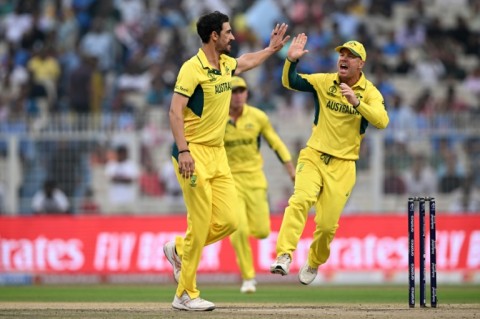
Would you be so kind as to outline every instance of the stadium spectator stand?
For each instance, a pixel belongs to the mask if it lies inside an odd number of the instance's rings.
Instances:
[[[368,51],[367,76],[383,88],[392,123],[385,132],[375,132],[366,138],[362,146],[363,158],[357,163],[359,184],[368,186],[355,188],[347,209],[348,213],[404,211],[408,187],[404,194],[384,194],[385,163],[395,166],[395,175],[405,175],[413,163],[407,158],[421,152],[433,167],[443,193],[438,199],[439,211],[450,211],[449,201],[455,197],[467,175],[474,195],[480,187],[480,127],[480,0],[382,0],[360,1],[295,0],[267,1],[273,6],[266,12],[259,12],[267,0],[234,1],[218,0],[128,0],[97,1],[91,0],[16,0],[0,2],[0,163],[1,213],[31,215],[30,202],[32,196],[53,173],[61,174],[55,178],[63,185],[72,205],[72,213],[79,213],[82,202],[91,194],[104,214],[107,183],[103,175],[106,149],[120,141],[128,140],[131,157],[145,171],[150,171],[152,164],[158,171],[169,158],[172,140],[167,115],[175,75],[183,61],[195,53],[199,42],[193,26],[201,12],[219,9],[230,15],[236,39],[232,56],[265,46],[265,36],[256,32],[258,24],[275,19],[289,24],[289,35],[305,31],[310,38],[310,53],[301,67],[306,71],[325,71],[335,67],[335,46],[347,39],[360,39]],[[305,96],[287,91],[281,86],[280,78],[285,52],[247,75],[247,81],[257,88],[250,101],[267,111],[273,123],[292,151],[296,152],[309,135],[312,108]],[[141,213],[180,212],[185,208],[168,197],[168,192],[146,191],[139,198],[135,211]],[[445,169],[439,168],[439,140],[447,140],[455,155],[451,160],[460,162],[464,171],[449,182],[442,179]],[[269,195],[272,203],[281,202],[290,181],[281,174],[282,165],[268,165],[265,170],[270,184]],[[264,152],[265,163],[276,162],[269,152]],[[58,152],[58,145],[68,145],[68,152]],[[142,189],[152,190],[146,184],[150,178],[142,180]],[[254,18],[260,13],[266,18],[262,22]],[[78,173],[62,174],[70,168]],[[391,150],[402,150],[401,156]]]

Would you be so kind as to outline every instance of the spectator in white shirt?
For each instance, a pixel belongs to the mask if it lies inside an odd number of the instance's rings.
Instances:
[[[103,71],[111,71],[114,67],[116,54],[115,43],[112,33],[105,30],[104,27],[104,21],[100,18],[95,18],[89,31],[80,41],[80,49],[82,53],[88,56],[92,56],[98,59],[100,69]]]
[[[108,162],[107,162],[105,170],[106,175],[109,181],[108,197],[109,205],[106,212],[111,213],[132,213],[136,212],[136,203],[138,195],[138,185],[139,169],[137,165],[134,161],[130,160],[127,147],[123,145],[116,147],[116,157]]]
[[[35,193],[32,200],[32,209],[35,214],[59,214],[68,213],[70,205],[69,201],[67,197],[63,191],[57,187],[56,182],[52,180],[47,180],[44,184],[42,189]]]

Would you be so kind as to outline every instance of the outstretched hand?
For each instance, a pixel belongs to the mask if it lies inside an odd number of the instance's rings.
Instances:
[[[269,45],[268,47],[274,51],[276,52],[283,48],[283,46],[287,43],[290,38],[290,36],[289,35],[285,36],[286,30],[287,32],[288,25],[284,23],[280,24],[282,25],[277,24],[271,33]]]
[[[290,46],[287,53],[287,56],[290,61],[296,61],[304,55],[310,51],[304,49],[307,42],[308,37],[303,33],[301,33],[294,37]]]

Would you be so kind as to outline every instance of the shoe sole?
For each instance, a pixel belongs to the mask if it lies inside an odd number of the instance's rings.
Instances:
[[[310,285],[315,279],[315,278],[309,282],[305,282],[300,279],[300,276],[298,276],[298,279],[301,284],[306,285]]]
[[[308,285],[312,283],[311,282],[309,283],[303,282],[303,281],[299,279],[299,282],[304,285]],[[313,281],[312,280],[312,282],[313,282]]]
[[[163,251],[165,256],[169,262],[172,266],[173,269],[175,269],[174,266],[174,261],[171,261],[169,257],[168,259],[168,255],[166,250],[166,246],[163,246]],[[178,284],[178,280],[176,278],[174,273],[173,272],[173,277],[174,281]],[[177,309],[182,310],[179,308],[174,308]]]
[[[247,290],[241,290],[241,293],[247,294],[251,294],[256,292],[256,289],[249,289]]]
[[[194,309],[186,307],[182,305],[178,306],[176,306],[172,304],[172,308],[176,310],[185,311],[211,311],[215,309],[215,306],[210,307],[202,309]]]
[[[282,268],[279,266],[276,267],[272,269],[270,269],[271,273],[274,274],[279,274],[283,276],[288,275],[288,272],[287,272]]]

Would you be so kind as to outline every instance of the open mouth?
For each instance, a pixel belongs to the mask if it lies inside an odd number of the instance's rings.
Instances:
[[[342,62],[339,66],[341,70],[348,70],[348,68],[347,64],[343,63]]]

